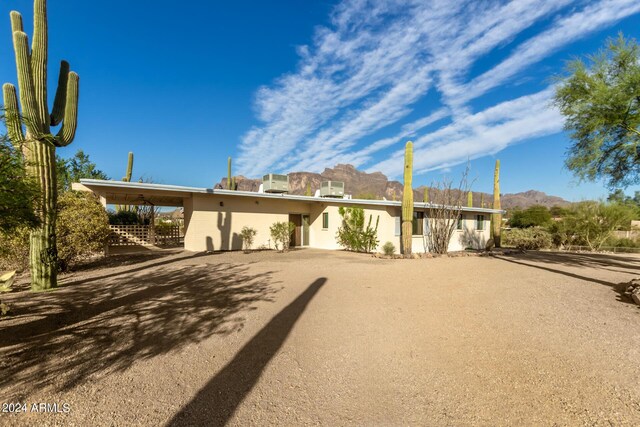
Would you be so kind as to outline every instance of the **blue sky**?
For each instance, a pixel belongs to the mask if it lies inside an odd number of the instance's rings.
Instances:
[[[415,141],[415,186],[448,177],[457,178],[470,158],[474,190],[491,192],[494,159],[502,159],[502,192],[509,193],[536,189],[572,200],[605,196],[608,190],[600,183],[579,183],[562,167],[569,140],[562,130],[562,119],[549,103],[553,90],[550,77],[561,72],[565,60],[599,50],[606,39],[620,32],[640,39],[640,4],[637,0],[480,2],[474,1],[315,1],[153,2],[109,1],[49,1],[50,52],[50,88],[55,87],[58,60],[65,58],[80,76],[79,129],[74,143],[58,152],[67,158],[82,148],[111,178],[120,179],[124,173],[128,150],[135,153],[134,173],[161,183],[210,187],[226,174],[227,155],[234,158],[234,173],[255,177],[267,172],[320,171],[337,163],[351,163],[364,170],[380,171],[397,180],[402,170],[402,149],[407,139]],[[0,4],[0,81],[16,83],[8,11],[15,9],[23,13],[27,30],[31,34],[32,1],[8,0]]]

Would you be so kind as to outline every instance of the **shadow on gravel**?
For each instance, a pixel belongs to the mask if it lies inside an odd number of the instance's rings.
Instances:
[[[270,300],[274,290],[270,272],[252,275],[246,266],[223,264],[176,265],[159,262],[152,262],[129,271],[71,282],[56,291],[24,295],[10,303],[16,315],[0,323],[0,392],[6,399],[19,399],[47,386],[59,390],[69,390],[93,375],[102,376],[127,369],[135,362],[180,349],[189,344],[199,342],[214,334],[227,334],[243,328],[242,311],[247,310],[257,301]],[[186,258],[167,260],[172,263]]]
[[[529,251],[525,253],[496,255],[493,257],[504,261],[538,269],[610,287],[617,293],[617,301],[634,305],[636,304],[624,294],[626,283],[615,283],[579,274],[553,267],[560,267],[589,268],[636,275],[640,275],[640,258],[624,257],[607,254],[603,254],[560,252]]]
[[[328,279],[319,277],[303,293],[281,311],[248,342],[224,368],[209,381],[186,406],[181,409],[166,426],[191,426],[195,425],[224,426],[229,420],[247,395],[258,381],[264,369],[280,348],[309,303]]]

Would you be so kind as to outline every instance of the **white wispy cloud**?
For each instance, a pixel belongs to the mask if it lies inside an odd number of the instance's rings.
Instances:
[[[468,102],[508,83],[530,67],[569,43],[640,11],[640,2],[628,0],[573,1],[569,0],[518,0],[507,3],[495,1],[347,0],[337,6],[331,14],[331,26],[318,29],[311,45],[298,47],[300,59],[297,69],[257,91],[255,105],[256,115],[260,123],[243,135],[238,164],[241,173],[253,176],[268,171],[319,170],[340,162],[347,162],[396,176],[402,169],[402,151],[387,152],[409,138],[415,138],[417,172],[451,166],[467,159],[494,153],[514,143],[561,130],[561,118],[549,105],[552,88],[474,112]],[[478,60],[495,50],[509,48],[507,58],[472,80],[469,75]],[[429,97],[441,104],[416,119],[416,104]],[[541,29],[527,39],[513,43],[516,37],[540,21]],[[371,165],[382,151],[386,159]],[[392,136],[371,139],[377,132]]]

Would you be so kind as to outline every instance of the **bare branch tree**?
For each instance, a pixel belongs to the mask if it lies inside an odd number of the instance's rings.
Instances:
[[[463,204],[471,185],[468,181],[469,169],[468,163],[456,189],[453,185],[453,181],[445,177],[442,180],[431,185],[432,190],[432,194],[427,221],[428,229],[424,239],[426,249],[437,254],[446,254],[448,251],[449,243],[457,225],[457,221],[461,218]]]

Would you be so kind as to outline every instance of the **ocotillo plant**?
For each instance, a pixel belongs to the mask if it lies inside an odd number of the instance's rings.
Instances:
[[[9,83],[3,84],[3,93],[6,112],[6,123],[9,136],[13,144],[25,154],[28,174],[40,183],[40,195],[36,208],[36,212],[40,219],[40,225],[31,231],[29,261],[31,273],[31,289],[39,290],[57,287],[57,251],[55,230],[57,199],[56,166],[55,151],[56,147],[65,147],[74,140],[77,124],[79,76],[70,70],[67,61],[61,62],[57,88],[52,111],[48,113],[47,85],[48,29],[47,25],[46,0],[34,0],[34,21],[33,44],[30,52],[28,37],[24,31],[21,14],[13,10],[10,14],[14,49],[16,61],[21,114],[19,108],[15,86]],[[60,125],[58,132],[54,135],[50,127]],[[23,128],[22,123],[26,124],[26,133]]]
[[[494,173],[494,192],[493,209],[501,210],[500,191],[499,179],[500,169],[500,161],[498,158],[496,161]],[[492,231],[495,248],[499,248],[501,244],[501,233],[502,215],[498,213],[494,213],[492,216]]]
[[[412,251],[412,232],[413,210],[414,205],[412,183],[413,156],[412,149],[413,145],[411,141],[407,141],[405,149],[404,166],[404,182],[402,206],[402,253],[406,256],[411,255]]]
[[[230,157],[228,157],[228,166],[227,185],[227,189],[233,189],[232,184],[232,158]]]
[[[469,190],[467,197],[467,206],[469,207],[473,207],[473,193],[470,191]]]

